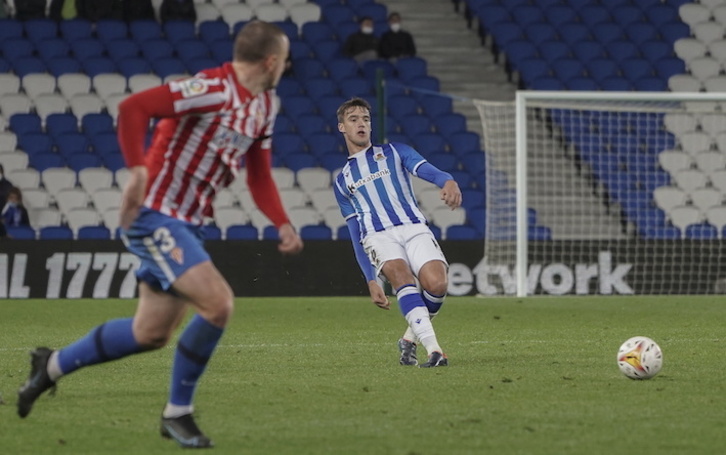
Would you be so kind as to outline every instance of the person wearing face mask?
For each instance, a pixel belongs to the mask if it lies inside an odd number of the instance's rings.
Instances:
[[[401,18],[399,13],[393,11],[388,18],[388,22],[390,29],[383,34],[380,41],[379,54],[381,58],[389,59],[393,59],[405,57],[412,57],[416,55],[416,47],[412,35],[408,32],[401,29]]]
[[[7,199],[1,213],[3,225],[11,227],[30,226],[28,212],[23,203],[22,198],[22,194],[19,188],[14,187],[8,192]]]
[[[349,36],[343,46],[343,54],[353,58],[359,62],[370,60],[378,58],[378,39],[373,33],[373,27],[374,23],[372,17],[363,17],[360,22],[360,30]]]

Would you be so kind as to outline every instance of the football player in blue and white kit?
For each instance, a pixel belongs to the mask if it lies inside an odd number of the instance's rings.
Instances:
[[[431,321],[441,307],[447,292],[447,261],[427,224],[427,220],[418,207],[411,185],[412,175],[435,184],[441,188],[441,200],[453,210],[461,205],[462,195],[458,185],[451,175],[434,167],[410,146],[399,143],[371,145],[371,106],[362,98],[352,98],[341,105],[337,111],[338,129],[343,134],[349,154],[347,162],[334,182],[334,192],[350,232],[357,261],[367,280],[372,301],[381,308],[390,309],[390,302],[375,278],[381,274],[389,281],[395,291],[400,308],[409,326],[397,345],[401,351],[400,364],[405,365],[417,365],[416,348],[419,341],[426,349],[429,359],[419,367],[447,366],[448,360],[437,340]],[[422,288],[417,287],[416,279]]]

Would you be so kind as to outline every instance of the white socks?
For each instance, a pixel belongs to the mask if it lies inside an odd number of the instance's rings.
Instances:
[[[162,416],[165,418],[176,418],[185,415],[193,413],[194,409],[192,405],[186,406],[179,405],[175,405],[167,402],[165,409],[163,411]]]
[[[405,315],[405,317],[409,325],[409,330],[414,334],[415,338],[412,338],[419,340],[429,354],[435,351],[443,352],[437,341],[436,337],[429,315],[427,308],[424,306],[418,306],[420,307],[415,307]],[[403,338],[407,338],[405,334]],[[406,333],[409,333],[408,329]]]
[[[50,378],[55,383],[63,374],[60,368],[59,360],[58,358],[59,352],[60,351],[56,350],[51,353],[46,368],[48,374]]]

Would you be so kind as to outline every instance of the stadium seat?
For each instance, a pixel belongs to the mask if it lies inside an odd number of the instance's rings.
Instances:
[[[76,132],[71,132],[60,135],[55,138],[55,143],[58,153],[62,156],[67,159],[72,155],[79,153],[87,153],[90,149],[90,144],[88,138],[83,134]]]
[[[287,155],[284,159],[285,166],[292,170],[292,171],[297,172],[303,168],[318,167],[318,162],[317,158],[313,155],[305,153],[294,153]]]
[[[24,21],[23,26],[26,35],[33,43],[37,44],[44,40],[57,37],[58,35],[58,23],[48,18],[44,18],[40,19],[32,19]]]
[[[60,226],[62,217],[60,211],[53,208],[42,208],[40,209],[34,209],[29,211],[29,216],[31,223],[31,225],[37,229],[41,229],[48,226]]]
[[[310,2],[300,2],[302,3],[295,4],[288,7],[289,18],[298,28],[300,30],[308,23],[315,23],[321,19],[322,9],[320,5]]]
[[[226,231],[226,240],[258,240],[259,236],[259,232],[257,228],[250,224],[243,224],[245,225],[236,224],[228,227]]]
[[[128,37],[128,29],[127,25],[124,21],[113,19],[102,19],[96,22],[96,34],[101,41],[105,43],[118,39],[124,39]]]
[[[135,75],[140,74],[146,74],[150,73],[152,69],[150,64],[146,59],[139,57],[127,57],[119,61],[117,66],[121,74],[128,79]]]
[[[87,226],[98,226],[102,221],[97,211],[92,208],[75,208],[66,213],[65,216],[69,226],[73,232],[75,237],[77,238],[80,228]]]
[[[6,229],[8,236],[15,240],[36,240],[36,231],[32,227],[28,226],[7,226]]]
[[[52,226],[48,226],[40,227],[39,232],[39,239],[44,240],[73,240],[73,231],[69,227],[65,226]]]
[[[80,239],[90,239],[105,240],[111,238],[111,233],[109,229],[105,226],[84,226],[79,228],[77,238]]]

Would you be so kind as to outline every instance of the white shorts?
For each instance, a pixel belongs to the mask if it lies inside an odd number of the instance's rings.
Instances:
[[[405,224],[407,225],[396,226],[383,231],[369,234],[363,241],[363,247],[371,262],[379,275],[385,262],[396,259],[403,259],[408,263],[416,278],[423,265],[432,260],[438,260],[449,266],[433,234],[425,224]]]

